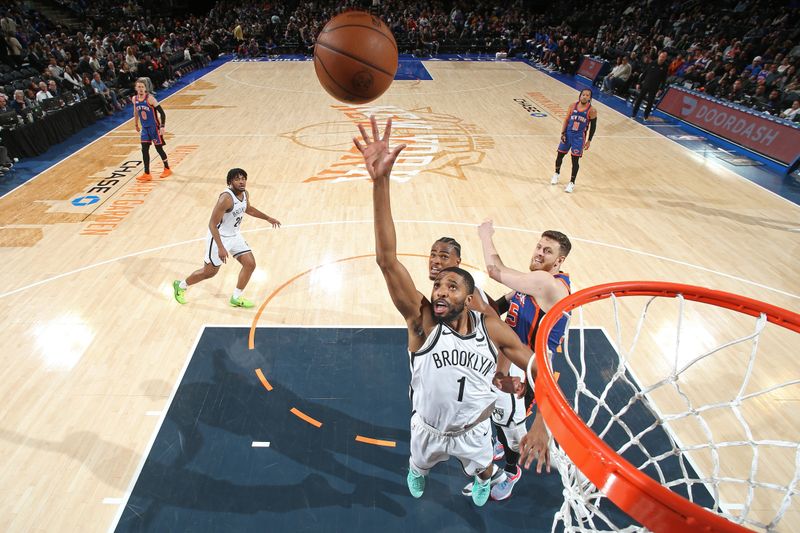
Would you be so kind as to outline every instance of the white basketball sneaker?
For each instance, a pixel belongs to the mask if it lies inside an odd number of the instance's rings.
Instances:
[[[551,185],[554,185],[558,183],[560,175],[558,174],[560,173],[554,173],[551,179]]]
[[[505,457],[505,450],[503,445],[499,440],[495,441],[493,449],[493,461],[499,461]]]
[[[491,499],[498,501],[504,500],[510,497],[514,486],[520,478],[522,473],[521,468],[517,465],[517,469],[515,474],[506,473],[505,479],[504,479],[492,487],[490,493]]]
[[[566,187],[564,192],[571,193],[574,191],[574,184],[573,182],[569,182]]]
[[[494,470],[490,483],[490,487],[493,487],[500,483],[506,479],[506,472],[502,469],[493,464]],[[471,497],[473,491],[474,481],[469,483],[462,488],[462,495],[469,497]]]

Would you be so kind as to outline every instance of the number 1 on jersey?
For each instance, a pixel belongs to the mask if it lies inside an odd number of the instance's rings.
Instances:
[[[466,377],[466,375],[456,381],[460,384],[459,387],[459,392],[457,401],[461,402],[463,399],[463,395],[465,386]]]

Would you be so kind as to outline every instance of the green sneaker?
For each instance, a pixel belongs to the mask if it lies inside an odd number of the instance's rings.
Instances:
[[[250,308],[254,307],[254,303],[240,296],[238,299],[231,297],[230,301],[230,305],[234,307]]]
[[[472,499],[476,506],[482,507],[489,498],[491,490],[491,485],[490,480],[483,481],[477,476],[475,476],[472,491]]]
[[[420,498],[423,494],[425,486],[426,480],[424,475],[418,473],[414,470],[410,468],[407,477],[407,483],[409,490],[411,494],[414,498]]]
[[[181,288],[179,279],[173,282],[174,296],[175,300],[180,304],[186,304],[185,294],[186,290]]]

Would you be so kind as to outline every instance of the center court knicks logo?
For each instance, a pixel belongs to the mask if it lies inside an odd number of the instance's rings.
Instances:
[[[338,183],[370,179],[363,158],[350,141],[358,123],[368,125],[370,116],[374,115],[380,124],[390,117],[393,121],[392,130],[392,142],[407,145],[396,161],[392,174],[392,180],[400,182],[407,182],[424,172],[431,173],[462,180],[466,179],[464,167],[480,164],[488,150],[494,148],[494,140],[478,127],[450,114],[438,113],[427,107],[408,110],[395,106],[360,106],[336,105],[331,107],[345,116],[341,121],[310,125],[281,135],[299,145],[319,151],[329,151],[341,154],[338,160],[304,181]],[[336,138],[335,143],[326,143],[325,139]]]

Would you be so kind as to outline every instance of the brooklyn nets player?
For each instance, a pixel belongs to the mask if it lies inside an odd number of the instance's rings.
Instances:
[[[410,394],[412,403],[410,467],[406,482],[413,497],[419,497],[424,493],[426,475],[433,466],[453,456],[460,461],[467,475],[474,476],[472,499],[477,506],[485,505],[490,493],[490,479],[493,473],[490,419],[496,395],[492,385],[499,348],[515,365],[525,368],[533,352],[522,344],[512,330],[494,314],[486,315],[466,309],[473,297],[474,281],[469,273],[457,267],[444,268],[435,279],[430,301],[417,290],[409,273],[396,257],[396,236],[391,211],[389,189],[391,168],[404,145],[397,146],[390,152],[388,148],[391,130],[391,118],[387,122],[383,138],[379,137],[376,119],[371,116],[372,140],[362,126],[358,125],[365,144],[354,138],[354,144],[362,154],[373,182],[374,222],[376,238],[376,256],[394,304],[406,320],[412,373]],[[538,449],[541,456],[546,446],[545,438]]]

